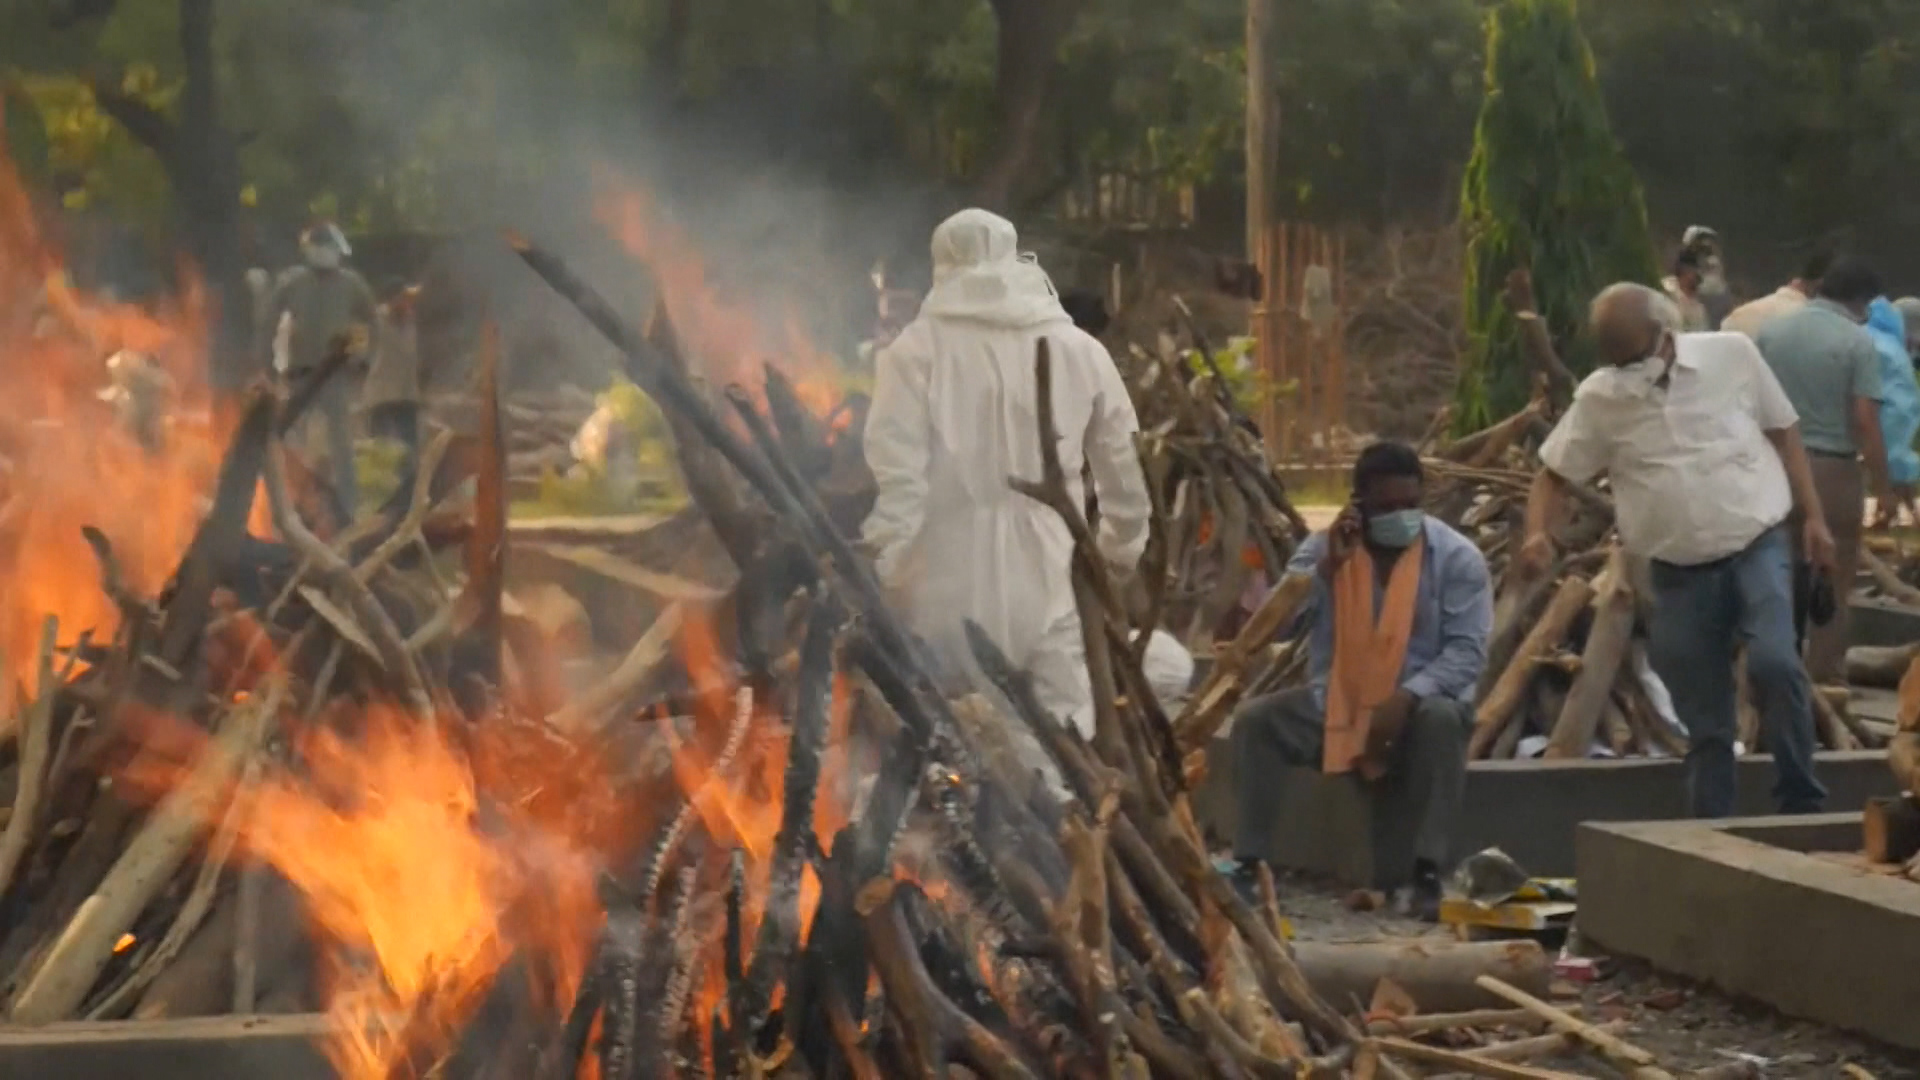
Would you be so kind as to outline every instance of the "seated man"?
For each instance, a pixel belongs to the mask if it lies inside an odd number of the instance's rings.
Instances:
[[[1382,442],[1363,449],[1353,469],[1353,500],[1328,531],[1311,536],[1297,549],[1287,572],[1316,575],[1309,609],[1309,685],[1247,700],[1236,713],[1232,735],[1239,783],[1235,852],[1243,874],[1254,872],[1278,813],[1273,778],[1283,766],[1318,767],[1329,774],[1357,773],[1367,781],[1385,781],[1414,816],[1413,906],[1426,919],[1437,918],[1442,868],[1463,799],[1467,742],[1473,721],[1473,694],[1485,664],[1492,619],[1492,589],[1485,559],[1469,539],[1422,511],[1423,473],[1418,454],[1407,445]]]

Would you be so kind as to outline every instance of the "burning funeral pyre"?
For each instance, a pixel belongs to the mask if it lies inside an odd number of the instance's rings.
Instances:
[[[851,447],[808,394],[770,367],[761,388],[710,395],[696,383],[663,306],[638,334],[553,256],[516,242],[523,260],[613,342],[672,427],[699,544],[724,550],[739,572],[718,604],[667,603],[621,663],[582,694],[563,690],[539,632],[504,598],[506,428],[491,350],[482,357],[477,432],[433,438],[389,504],[354,521],[280,439],[312,401],[312,384],[254,392],[227,416],[193,399],[202,338],[196,304],[166,317],[93,302],[64,288],[11,175],[2,176],[4,320],[6,482],[0,553],[7,561],[0,646],[16,678],[0,867],[5,1016],[14,1023],[303,1008],[315,992],[335,1019],[329,1052],[343,1077],[777,1075],[944,1075],[950,1062],[980,1075],[1270,1076],[1344,1072],[1362,1033],[1314,992],[1291,956],[1274,902],[1249,906],[1210,866],[1180,780],[1181,743],[1141,674],[1137,638],[1054,459],[1037,478],[1009,478],[1065,516],[1082,545],[1077,570],[1100,716],[1090,743],[1038,709],[1026,680],[982,637],[975,648],[1011,711],[977,694],[955,693],[891,616],[865,559],[844,539],[864,500],[841,484]],[[102,358],[132,349],[128,373],[165,372],[100,396]],[[1052,783],[1015,749],[1018,728],[1045,748]],[[167,386],[162,416],[128,403]],[[1044,403],[1050,375],[1044,348],[1035,363]]]

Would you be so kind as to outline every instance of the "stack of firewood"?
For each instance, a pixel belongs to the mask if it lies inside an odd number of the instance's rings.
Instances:
[[[1158,524],[1136,579],[1144,591],[1142,624],[1167,626],[1185,641],[1207,641],[1231,625],[1251,584],[1277,582],[1295,545],[1307,534],[1307,525],[1294,507],[1262,443],[1259,429],[1241,408],[1211,346],[1183,303],[1175,305],[1186,317],[1190,349],[1164,337],[1156,355],[1136,348],[1123,368],[1141,428],[1140,449]]]
[[[1522,411],[1478,433],[1445,443],[1430,435],[1423,446],[1429,476],[1429,510],[1473,539],[1486,557],[1496,586],[1495,618],[1470,749],[1474,757],[1507,758],[1522,752],[1549,757],[1684,755],[1687,738],[1645,656],[1644,629],[1648,606],[1646,571],[1620,549],[1614,535],[1611,496],[1603,489],[1577,484],[1567,518],[1553,524],[1558,560],[1547,574],[1528,574],[1511,559],[1523,539],[1526,496],[1539,467],[1537,449],[1550,429],[1545,402],[1538,399]],[[1884,745],[1885,734],[1851,713],[1844,690],[1817,693],[1818,729],[1823,746],[1843,750]],[[1748,753],[1765,753],[1763,732],[1744,677],[1740,679],[1739,740]],[[1888,657],[1861,655],[1856,664],[1883,669],[1896,662]]]

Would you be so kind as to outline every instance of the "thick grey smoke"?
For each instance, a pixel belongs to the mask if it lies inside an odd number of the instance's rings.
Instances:
[[[874,133],[887,126],[855,77],[821,57],[737,75],[700,98],[680,98],[654,78],[632,28],[585,22],[574,4],[503,0],[438,0],[328,5],[258,1],[226,7],[237,72],[236,112],[273,123],[276,80],[307,79],[300,96],[324,86],[325,109],[302,115],[312,150],[292,188],[346,187],[371,171],[420,188],[413,208],[439,231],[435,263],[455,270],[464,290],[532,350],[605,355],[543,293],[498,241],[501,229],[516,228],[575,261],[638,321],[650,305],[648,287],[595,212],[609,180],[645,196],[654,213],[693,241],[719,294],[774,327],[797,319],[811,339],[832,353],[848,355],[874,315],[868,273],[878,260],[915,262],[942,207],[939,193],[914,184]],[[269,67],[261,57],[298,57],[296,70]]]

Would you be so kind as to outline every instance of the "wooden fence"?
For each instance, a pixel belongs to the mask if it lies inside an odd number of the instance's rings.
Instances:
[[[1282,464],[1330,465],[1350,457],[1348,422],[1348,377],[1344,338],[1346,320],[1345,235],[1304,223],[1283,222],[1271,228],[1252,256],[1266,284],[1262,301],[1254,307],[1251,319],[1256,369],[1262,376],[1263,396],[1260,420],[1270,453]]]

